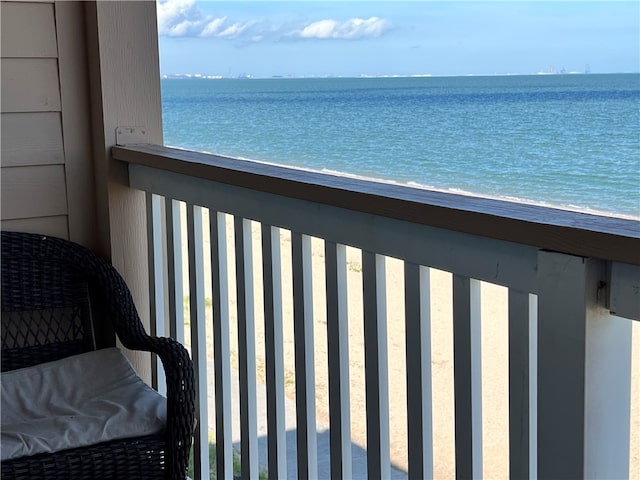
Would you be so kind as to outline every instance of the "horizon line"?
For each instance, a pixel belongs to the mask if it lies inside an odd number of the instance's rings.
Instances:
[[[529,73],[478,73],[456,74],[375,74],[341,75],[332,74],[320,75],[280,75],[276,74],[268,76],[255,75],[249,74],[239,74],[234,76],[224,75],[216,75],[196,73],[179,73],[161,74],[160,79],[238,79],[242,80],[261,79],[326,79],[351,78],[355,79],[362,78],[426,78],[483,77],[518,76],[558,76],[581,75],[633,75],[640,74],[640,71],[628,72],[595,72],[581,71],[559,72],[548,72],[540,71]]]

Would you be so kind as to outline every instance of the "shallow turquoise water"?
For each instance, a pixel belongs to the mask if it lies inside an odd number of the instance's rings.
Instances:
[[[165,144],[239,157],[386,179],[438,188],[640,217],[640,74],[611,75],[571,75],[486,77],[287,79],[162,79]]]

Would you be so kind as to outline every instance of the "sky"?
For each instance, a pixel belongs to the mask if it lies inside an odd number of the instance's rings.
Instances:
[[[161,74],[197,74],[223,76],[305,76],[527,74],[551,71],[606,73],[640,72],[640,3],[635,0],[618,2],[610,1],[466,1],[319,1],[301,0],[284,2],[237,0],[233,1],[159,0],[157,5]]]

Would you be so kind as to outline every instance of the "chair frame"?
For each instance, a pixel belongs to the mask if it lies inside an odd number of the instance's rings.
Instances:
[[[115,345],[115,334],[127,349],[154,353],[161,360],[166,374],[167,394],[167,423],[164,431],[156,435],[101,443],[93,446],[2,461],[1,470],[2,478],[77,479],[185,479],[195,423],[195,393],[193,364],[186,349],[172,338],[148,336],[141,322],[128,287],[118,272],[109,263],[86,248],[67,240],[35,234],[3,231],[1,235],[2,335],[2,371],[8,371]]]

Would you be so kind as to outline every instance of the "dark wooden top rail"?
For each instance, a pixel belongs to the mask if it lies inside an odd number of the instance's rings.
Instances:
[[[640,265],[640,220],[578,212],[467,195],[456,194],[298,169],[154,145],[113,146],[112,153],[114,158],[128,163],[144,165],[168,171],[246,188],[329,205],[435,227],[529,245],[544,249],[626,263]]]

